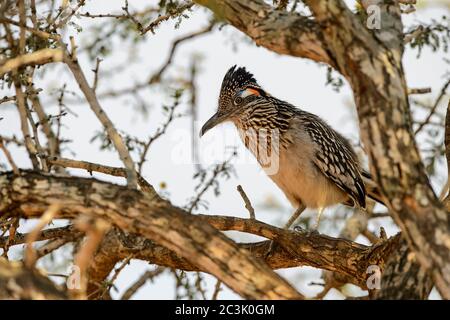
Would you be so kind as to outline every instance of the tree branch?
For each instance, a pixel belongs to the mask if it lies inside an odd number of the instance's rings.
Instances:
[[[14,71],[23,66],[36,65],[41,65],[46,64],[52,62],[57,62],[62,61],[63,54],[61,49],[51,49],[47,48],[36,51],[32,53],[20,55],[14,58],[8,60],[0,66],[0,78],[5,74],[9,72]]]
[[[122,138],[115,128],[114,124],[112,122],[100,105],[94,90],[90,87],[80,66],[75,58],[64,55],[64,61],[68,66],[77,82],[92,110],[104,127],[107,133],[109,138],[115,147],[126,169],[128,186],[134,189],[137,185],[137,175],[134,167],[134,163],[126,146]]]
[[[433,287],[433,282],[430,275],[417,261],[414,255],[409,249],[406,240],[402,238],[397,249],[388,260],[380,281],[381,289],[375,293],[376,299],[387,300],[385,299],[398,300],[419,300],[417,299],[423,300],[427,299]]]
[[[2,257],[0,257],[0,299],[35,299],[37,300],[48,299],[52,300],[57,299],[67,299],[67,295],[57,287],[46,277],[41,274],[36,270],[25,268],[22,263],[14,261],[9,261]]]
[[[180,238],[177,220],[189,224],[189,230],[198,225],[210,225],[221,231],[232,230],[254,234],[276,241],[281,247],[266,259],[270,268],[274,269],[301,266],[310,266],[338,272],[349,282],[365,288],[367,266],[377,264],[382,270],[385,260],[396,247],[398,236],[382,243],[369,247],[342,239],[336,239],[323,235],[307,235],[278,228],[256,220],[222,216],[194,215],[182,214],[181,210],[157,198],[153,198],[153,204],[148,204],[149,199],[136,192],[132,192],[123,187],[91,179],[77,178],[52,177],[34,173],[26,173],[21,177],[14,178],[11,174],[0,175],[0,190],[4,196],[0,201],[0,212],[11,211],[15,214],[29,216],[39,215],[45,210],[47,202],[56,197],[64,204],[60,212],[64,218],[75,217],[82,213],[103,217],[108,216],[121,229],[132,233],[128,234],[117,233],[109,234],[105,239],[108,245],[102,245],[101,254],[112,259],[104,259],[106,267],[98,267],[104,271],[98,273],[97,280],[107,276],[114,264],[132,254],[138,259],[143,259],[156,264],[189,271],[202,271],[215,274],[215,269],[210,269],[210,263],[196,263],[199,255],[209,252],[207,244],[205,248],[196,246],[194,251],[186,254],[186,239]],[[166,217],[173,219],[163,232],[177,244],[166,245],[166,241],[160,242],[150,235],[151,226],[143,230],[139,226],[141,219],[153,217],[146,210],[159,212],[151,219],[160,220]],[[267,251],[268,241],[240,245],[243,256],[247,257],[249,250],[254,256],[264,259]],[[133,222],[124,222],[127,212],[133,213]],[[118,208],[121,218],[116,217],[108,208]],[[211,230],[204,240],[215,239]],[[144,238],[151,238],[156,242],[150,242]],[[177,211],[182,217],[175,218]],[[16,185],[21,185],[20,190],[16,190]],[[39,185],[39,190],[35,190],[34,185]],[[189,239],[195,243],[201,240]],[[183,231],[184,237],[190,237]],[[217,249],[221,254],[224,249]],[[167,246],[169,250],[159,245]],[[128,209],[122,208],[125,204]],[[33,197],[33,202],[28,201]]]
[[[249,255],[213,227],[193,216],[163,200],[149,198],[134,190],[91,179],[60,177],[53,177],[30,172],[14,179],[12,173],[0,175],[0,214],[8,212],[28,217],[40,215],[50,203],[57,200],[61,205],[60,218],[72,218],[82,214],[97,218],[105,219],[124,231],[138,234],[168,248],[198,267],[207,270],[245,298],[262,299],[298,299],[303,297],[285,281],[271,270],[261,261]]]
[[[315,21],[296,12],[289,12],[282,10],[274,10],[273,7],[260,0],[241,1],[233,0],[197,0],[195,2],[210,9],[218,17],[225,20],[232,25],[253,39],[257,45],[262,46],[276,53],[308,58],[317,62],[323,62],[333,66],[335,65],[333,59],[329,56],[323,41],[320,27]]]

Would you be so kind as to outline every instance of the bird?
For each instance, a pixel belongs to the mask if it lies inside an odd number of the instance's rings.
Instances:
[[[382,198],[368,172],[363,169],[355,152],[348,140],[319,117],[271,95],[259,85],[253,74],[247,71],[245,67],[239,67],[235,65],[228,70],[223,79],[219,96],[217,111],[200,129],[200,137],[218,124],[228,121],[234,123],[244,144],[256,158],[265,172],[282,191],[296,210],[285,226],[286,229],[294,222],[305,208],[318,209],[315,229],[319,227],[320,218],[325,208],[341,203],[364,210],[367,196],[383,204]],[[370,187],[369,195],[366,187]]]

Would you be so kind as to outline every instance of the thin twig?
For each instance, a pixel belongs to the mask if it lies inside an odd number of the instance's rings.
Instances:
[[[233,157],[237,154],[234,152],[230,158],[220,164],[216,165],[209,180],[205,183],[203,187],[197,194],[191,202],[187,210],[190,214],[196,208],[203,195],[215,182],[218,176],[222,173],[227,171],[228,170],[228,166]]]
[[[23,141],[18,139],[14,134],[12,137],[4,136],[2,136],[4,144],[7,145],[11,143],[16,145],[19,146],[23,146],[25,145]]]
[[[110,226],[107,222],[101,219],[97,219],[93,221],[90,221],[86,219],[80,219],[76,224],[77,228],[81,230],[86,232],[87,236],[85,242],[81,248],[78,252],[75,258],[75,265],[79,268],[81,277],[81,288],[74,293],[74,297],[81,299],[86,299],[86,291],[88,279],[87,278],[87,269],[94,254],[105,234],[108,230]]]
[[[37,225],[33,230],[33,231],[28,234],[26,239],[27,245],[25,251],[25,259],[24,257],[25,265],[29,268],[33,268],[37,258],[36,252],[33,247],[33,242],[35,242],[39,236],[39,235],[44,227],[51,222],[58,212],[62,206],[58,203],[55,203],[49,206],[49,207],[41,217]]]
[[[20,175],[18,168],[13,159],[9,151],[6,147],[3,142],[3,139],[0,135],[0,149],[2,150],[6,157],[14,173],[18,175],[19,173]]]
[[[34,28],[36,28],[38,27],[38,23],[36,13],[36,7],[35,0],[30,0],[31,21],[32,21]]]
[[[34,89],[33,84],[30,84],[29,89],[27,92],[29,99],[31,102],[34,110],[38,116],[39,120],[39,124],[42,126],[42,130],[46,136],[49,154],[51,156],[59,156],[59,141],[54,133],[50,123],[49,118],[45,112],[43,107],[38,96],[38,92]]]
[[[138,163],[138,173],[141,174],[142,172],[143,166],[146,160],[146,156],[150,147],[153,142],[163,135],[166,131],[171,122],[173,121],[174,117],[175,110],[178,105],[178,102],[171,107],[169,109],[169,113],[166,120],[163,125],[159,128],[157,130],[148,140],[143,146],[143,150],[140,156],[140,159]]]
[[[194,56],[191,61],[190,68],[190,76],[188,86],[190,93],[190,101],[189,101],[191,113],[191,136],[192,156],[193,162],[195,166],[197,171],[201,171],[202,169],[199,161],[198,148],[197,142],[198,142],[196,131],[197,129],[198,111],[197,98],[197,94],[196,79],[198,70],[197,63],[198,58]]]
[[[415,131],[415,135],[416,135],[423,129],[425,125],[427,125],[431,118],[435,113],[437,108],[438,107],[440,102],[445,95],[447,89],[450,85],[450,78],[444,85],[441,89],[441,90],[438,96],[424,121],[423,121]]]
[[[141,30],[141,34],[144,34],[150,31],[154,34],[154,30],[161,22],[169,20],[169,19],[180,15],[185,11],[191,8],[194,4],[193,2],[189,2],[189,3],[183,5],[171,11],[164,15],[159,16],[158,18],[153,21],[146,27]]]
[[[144,34],[143,28],[142,24],[138,21],[134,15],[130,14],[130,13],[128,9],[129,5],[128,4],[128,0],[125,0],[125,6],[121,8],[126,14],[127,18],[128,18],[135,24],[138,31],[142,33],[140,34]]]
[[[99,297],[101,300],[105,295],[105,294],[109,292],[110,290],[114,285],[114,283],[116,280],[121,271],[125,268],[125,266],[129,264],[130,261],[133,257],[133,255],[129,255],[121,264],[117,269],[115,269],[114,273],[111,279],[107,281],[109,282],[108,283],[104,288],[102,292]],[[93,295],[95,293],[94,291]]]
[[[26,35],[26,30],[24,27],[26,24],[26,16],[24,0],[18,0],[17,3],[18,6],[20,30],[19,33],[19,54],[22,55],[25,53]]]
[[[129,300],[148,280],[152,281],[155,277],[159,275],[165,271],[165,267],[157,267],[156,269],[151,271],[147,271],[132,285],[126,290],[120,299],[123,300]]]
[[[114,14],[110,13],[102,14],[92,14],[88,12],[84,13],[78,15],[81,17],[88,18],[108,18],[123,19],[127,19],[129,18],[129,14]],[[149,13],[156,12],[160,9],[153,8],[149,8],[142,11],[130,14],[130,15],[134,17],[137,16],[143,16]]]
[[[85,0],[78,0],[77,6],[73,9],[71,9],[71,11],[68,15],[63,18],[61,18],[59,22],[54,24],[55,25],[55,29],[59,29],[64,27],[77,12],[81,7],[85,5]]]
[[[85,161],[81,161],[63,158],[53,157],[48,157],[47,161],[49,165],[57,165],[63,167],[83,169],[91,173],[94,172],[98,172],[114,176],[122,177],[126,177],[127,173],[124,168],[107,166],[93,163]],[[151,196],[158,196],[152,185],[145,180],[141,175],[137,173],[138,177],[138,184],[142,191]]]
[[[17,107],[19,112],[21,127],[27,152],[34,169],[37,170],[39,169],[39,163],[36,156],[37,152],[36,146],[34,144],[30,134],[28,122],[27,109],[26,103],[25,96],[23,92],[19,81],[15,75],[14,86],[15,84]]]
[[[11,101],[15,101],[16,99],[16,97],[14,96],[4,96],[4,97],[0,99],[0,104],[1,104]]]
[[[71,224],[67,226],[58,228],[53,228],[42,230],[35,239],[35,241],[51,240],[57,238],[65,238],[78,237],[81,233],[75,229]],[[16,233],[12,239],[8,236],[0,238],[0,246],[4,246],[8,241],[10,246],[26,243],[29,234]]]
[[[424,94],[431,93],[432,89],[429,87],[427,88],[409,88],[408,90],[408,94]]]
[[[248,210],[250,217],[250,219],[255,219],[255,211],[248,197],[240,184],[237,187],[237,190],[240,194],[245,204],[245,208]]]
[[[30,124],[33,131],[33,139],[36,147],[37,153],[38,151],[37,155],[40,159],[41,164],[43,172],[48,172],[48,166],[46,160],[46,154],[43,148],[42,147],[40,142],[38,130],[33,118],[31,112],[28,107],[26,109],[28,120]]]
[[[80,238],[82,234],[76,233],[71,233],[66,236],[67,237],[57,238],[53,239],[49,241],[41,247],[36,250],[36,256],[38,260],[46,255],[47,255],[68,243],[73,242]]]
[[[214,26],[214,21],[207,26],[207,27],[177,39],[173,42],[170,50],[169,55],[165,63],[161,66],[159,70],[150,77],[148,81],[148,84],[152,84],[160,80],[162,75],[166,69],[171,63],[175,53],[178,45],[183,42],[210,32]]]
[[[9,231],[8,229],[9,234],[4,243],[3,248],[3,252],[2,256],[7,257],[8,251],[13,242],[15,237],[16,237],[17,231],[17,229],[19,225],[19,218],[14,217],[14,218],[11,219],[9,225]]]
[[[217,280],[213,294],[211,300],[217,300],[219,292],[221,291],[221,286],[222,282],[219,280]]]
[[[28,31],[45,40],[51,39],[54,40],[60,40],[60,36],[56,34],[51,34],[47,32],[28,26],[24,25],[22,28]],[[4,17],[0,17],[0,23],[2,23],[11,24],[16,26],[21,27],[21,23]]]
[[[379,242],[381,240],[376,235],[366,228],[361,233],[363,236],[373,244],[375,244]]]
[[[100,64],[102,61],[102,59],[98,58],[96,60],[96,66],[94,70],[93,69],[94,75],[94,80],[92,88],[93,88],[94,92],[96,91],[98,85],[99,73],[99,68]]]
[[[86,98],[92,110],[104,127],[107,133],[109,138],[117,151],[126,169],[127,175],[127,183],[129,188],[136,188],[137,184],[137,176],[133,161],[123,139],[116,129],[113,123],[101,107],[94,90],[90,87],[82,70],[77,60],[75,60],[71,57],[64,55],[64,61],[68,66]]]

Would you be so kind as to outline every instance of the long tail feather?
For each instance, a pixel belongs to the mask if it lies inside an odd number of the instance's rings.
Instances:
[[[373,180],[371,176],[371,174],[366,171],[362,170],[362,176],[363,180],[366,190],[367,196],[373,200],[381,204],[385,205],[385,203],[377,185],[376,184]]]

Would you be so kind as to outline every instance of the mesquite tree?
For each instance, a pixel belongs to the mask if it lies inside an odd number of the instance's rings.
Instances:
[[[401,18],[415,10],[415,0],[360,0],[351,5],[341,0],[266,1],[260,0],[161,1],[138,10],[125,0],[120,12],[89,13],[85,0],[4,0],[0,5],[0,72],[2,92],[0,99],[0,147],[2,155],[0,178],[0,298],[55,298],[108,299],[115,280],[131,259],[144,260],[158,267],[142,274],[136,283],[131,283],[121,298],[128,299],[148,280],[170,272],[186,297],[217,298],[222,283],[245,299],[301,299],[305,297],[274,270],[307,266],[323,269],[324,290],[315,298],[322,298],[331,289],[351,283],[368,292],[367,299],[426,299],[434,286],[444,300],[450,298],[450,231],[448,183],[438,196],[429,182],[432,177],[443,173],[437,162],[445,157],[450,160],[450,115],[442,116],[439,107],[446,102],[446,91],[450,83],[448,76],[441,88],[409,88],[401,60],[405,50],[420,50],[428,46],[435,50],[447,50],[450,28],[446,19],[405,27]],[[339,85],[333,78],[337,73],[347,81],[353,93],[362,143],[371,173],[384,199],[386,211],[375,213],[370,205],[366,212],[350,213],[338,238],[315,233],[305,233],[282,229],[259,221],[251,202],[241,187],[237,187],[251,218],[201,214],[203,196],[209,188],[218,193],[220,179],[229,175],[232,170],[233,157],[210,168],[196,167],[197,187],[191,200],[184,208],[173,205],[168,194],[154,188],[153,182],[146,179],[145,164],[151,153],[151,143],[167,133],[175,119],[184,115],[177,111],[181,104],[189,105],[192,123],[197,119],[196,81],[201,60],[193,58],[181,76],[167,76],[178,46],[215,30],[221,30],[227,23],[249,37],[254,44],[279,54],[308,59],[328,67],[330,84]],[[206,10],[210,17],[201,29],[177,38],[170,46],[166,62],[142,82],[130,81],[131,86],[99,91],[97,85],[111,74],[125,74],[127,63],[102,70],[103,60],[123,46],[132,51],[168,21],[176,21],[175,34],[184,27],[181,22],[197,10]],[[137,115],[146,112],[148,105],[139,93],[148,88],[169,92],[162,105],[166,121],[145,140],[117,128],[104,105],[105,99],[131,97]],[[78,137],[64,131],[64,123],[74,104],[81,104],[93,111],[100,128],[92,139],[101,149],[115,152],[123,165],[114,167],[73,158],[70,142]],[[63,275],[66,281],[57,281],[36,263],[72,244],[69,251],[72,273]],[[391,217],[401,232],[388,239],[382,229],[379,235],[367,230],[368,219],[381,215]],[[1,129],[9,118],[1,112],[7,108],[15,109],[19,135],[4,135]],[[248,243],[234,241],[222,232],[230,230],[261,236],[268,240]],[[78,175],[75,169],[122,178],[122,185]],[[214,276],[218,282],[212,296],[207,297],[201,284],[204,272]],[[61,66],[71,79],[70,87],[52,72],[55,65]],[[437,89],[439,95],[430,102],[414,98]],[[26,152],[29,165],[23,167],[16,165],[18,152]],[[20,226],[33,219],[38,222],[24,234],[17,231]],[[47,77],[55,77],[53,88],[40,88],[39,83]],[[9,252],[20,244],[25,246],[18,259],[11,259]],[[358,234],[367,237],[371,246],[354,242]],[[422,146],[417,144],[419,133],[430,137]],[[415,119],[413,112],[419,109],[426,112],[425,118]],[[77,35],[89,33],[89,41],[79,41]],[[194,285],[186,277],[187,272],[196,276]],[[267,255],[271,239],[275,244]],[[49,113],[49,104],[58,108]]]

